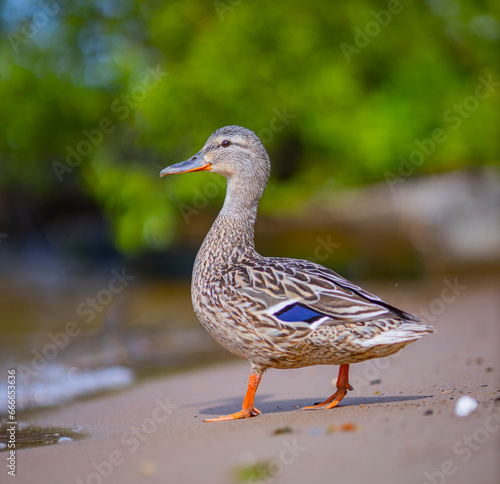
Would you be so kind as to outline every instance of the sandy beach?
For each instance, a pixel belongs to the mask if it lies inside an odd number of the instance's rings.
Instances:
[[[296,370],[270,370],[264,376],[255,401],[262,416],[232,422],[203,423],[203,419],[239,410],[250,371],[247,363],[236,359],[230,363],[143,382],[123,391],[74,403],[55,410],[46,411],[29,422],[42,426],[81,428],[88,438],[68,443],[24,449],[17,452],[16,482],[63,483],[236,483],[240,482],[293,483],[317,482],[442,484],[447,483],[495,484],[499,482],[500,403],[498,343],[500,339],[498,287],[491,284],[486,288],[467,283],[467,289],[454,299],[426,301],[438,332],[406,348],[395,357],[351,365],[351,382],[354,388],[336,409],[325,411],[302,411],[300,407],[318,402],[331,394],[338,367],[313,367]],[[478,408],[467,417],[455,416],[456,401],[466,394],[478,401]],[[9,482],[4,467],[1,482]]]

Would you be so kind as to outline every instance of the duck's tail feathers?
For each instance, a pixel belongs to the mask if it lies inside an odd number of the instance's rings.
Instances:
[[[360,342],[361,345],[365,347],[369,347],[381,345],[392,345],[406,342],[410,343],[419,339],[425,335],[435,332],[435,329],[431,326],[420,324],[408,323],[404,323],[399,326],[388,330],[378,334],[373,337]]]

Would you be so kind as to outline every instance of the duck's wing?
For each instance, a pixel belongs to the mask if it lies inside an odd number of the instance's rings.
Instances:
[[[412,322],[419,322],[417,318],[388,304],[378,297],[366,291],[332,271],[318,264],[304,260],[273,258],[264,258],[241,266],[236,279],[238,289],[256,302],[261,316],[268,316],[279,326],[294,326],[298,329],[309,328],[311,331],[324,324],[333,325],[388,319]]]

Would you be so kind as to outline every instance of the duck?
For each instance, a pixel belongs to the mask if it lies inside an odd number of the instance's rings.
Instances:
[[[191,283],[191,295],[194,312],[203,326],[218,343],[234,354],[247,360],[252,368],[241,411],[204,420],[208,422],[228,421],[256,416],[262,413],[254,405],[255,395],[263,374],[267,369],[294,369],[317,365],[340,365],[335,393],[321,403],[302,408],[306,410],[333,409],[353,387],[349,383],[349,365],[371,359],[390,356],[435,329],[420,322],[418,318],[389,304],[328,268],[308,260],[262,256],[255,250],[254,231],[259,202],[268,182],[271,166],[267,151],[257,135],[247,128],[234,125],[223,127],[212,133],[201,150],[189,159],[162,169],[160,176],[206,171],[222,175],[228,180],[223,206],[205,238],[195,259]]]

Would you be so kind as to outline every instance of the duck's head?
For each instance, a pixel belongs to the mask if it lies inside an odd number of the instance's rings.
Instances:
[[[160,172],[160,176],[200,171],[209,171],[221,174],[230,179],[234,177],[241,179],[256,179],[267,183],[270,171],[270,162],[265,148],[255,133],[243,127],[237,126],[227,126],[217,130],[210,136],[202,149],[192,157],[187,160],[165,168]]]

